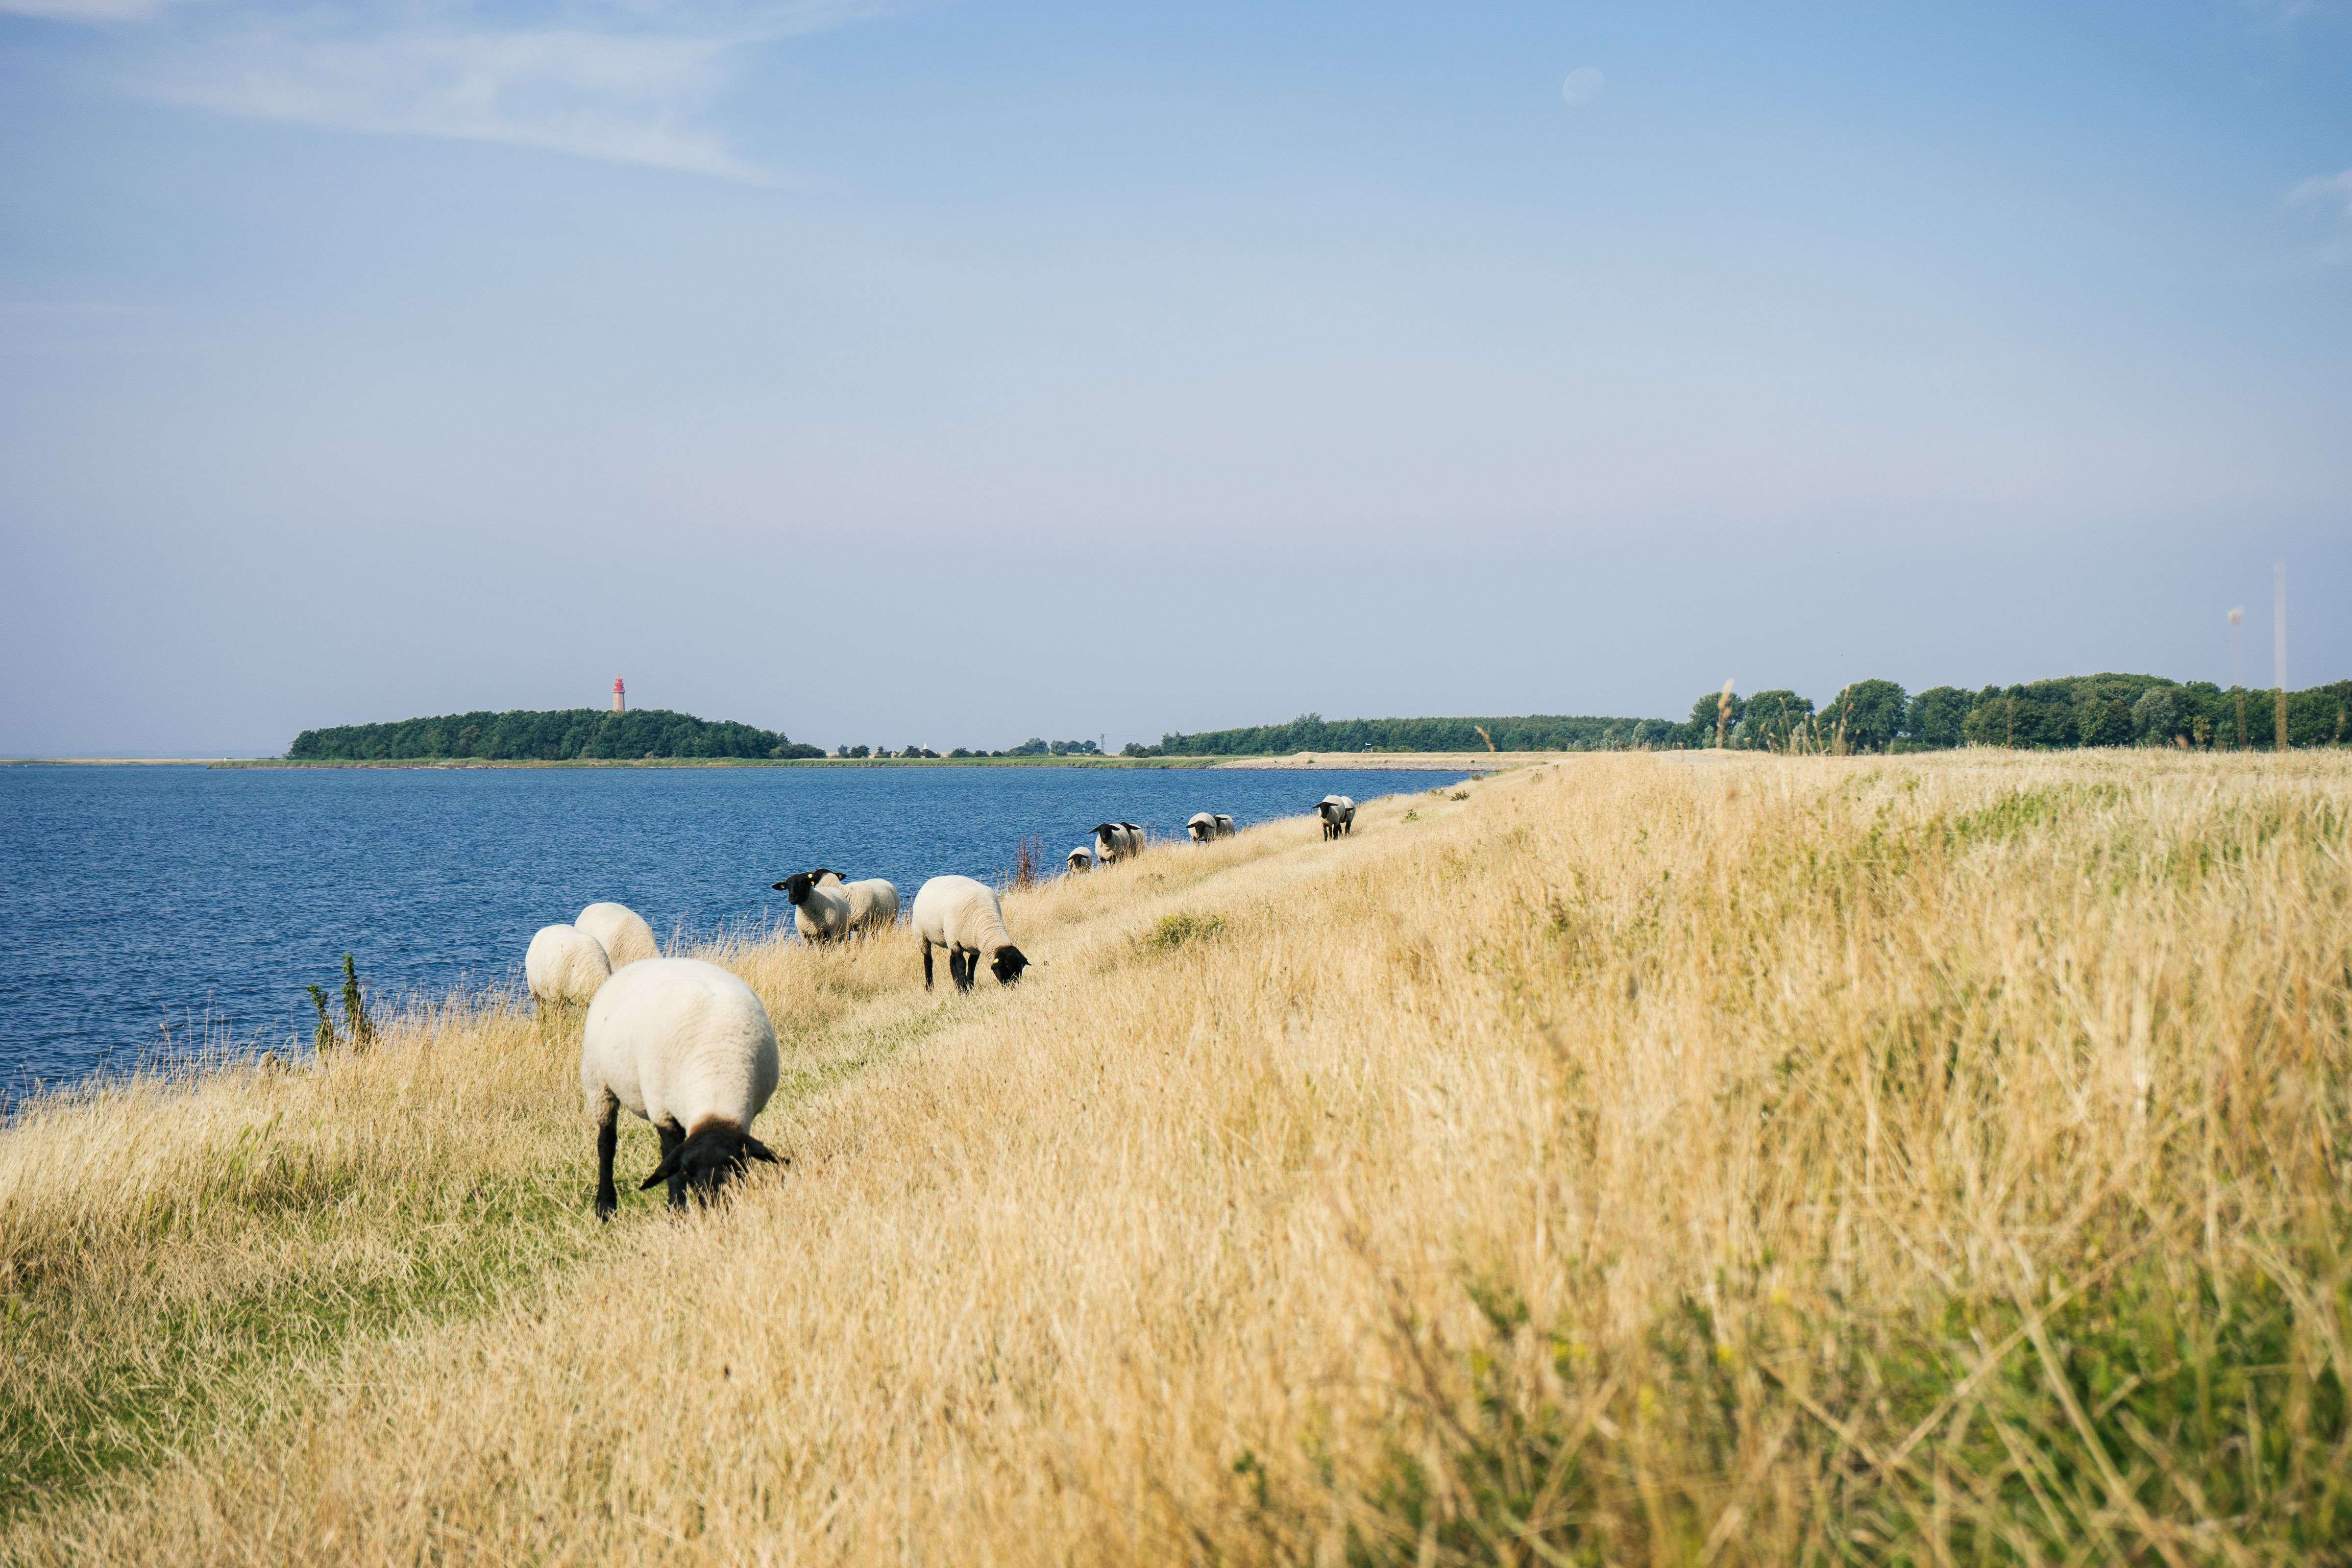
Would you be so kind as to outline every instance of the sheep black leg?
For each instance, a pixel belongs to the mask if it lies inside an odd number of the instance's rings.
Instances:
[[[960,950],[951,950],[950,957],[950,974],[959,991],[968,992],[972,989],[974,981],[973,973],[977,957],[976,953],[968,956]]]
[[[927,992],[932,988],[934,976],[932,945],[927,938],[922,944],[924,983]]]
[[[687,1207],[688,1180],[682,1173],[674,1173],[667,1181],[668,1205],[675,1211]],[[665,1161],[685,1140],[684,1130],[673,1124],[657,1125],[662,1157]]]
[[[614,1164],[617,1137],[618,1101],[608,1094],[605,1098],[597,1132],[596,1144],[598,1176],[593,1206],[600,1221],[609,1220],[617,1208],[617,1197],[614,1178]]]

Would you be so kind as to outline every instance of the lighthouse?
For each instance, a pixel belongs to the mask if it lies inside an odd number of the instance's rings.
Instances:
[[[625,712],[625,694],[624,681],[620,677],[616,676],[613,688],[612,698],[612,711],[617,715]]]

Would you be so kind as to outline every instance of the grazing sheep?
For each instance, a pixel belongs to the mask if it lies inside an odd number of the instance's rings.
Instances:
[[[530,942],[525,961],[526,982],[532,997],[543,1005],[583,1005],[591,1002],[614,971],[605,950],[597,939],[572,924],[555,924],[540,929]]]
[[[1092,848],[1088,846],[1082,845],[1072,849],[1067,858],[1067,865],[1069,872],[1077,873],[1090,871],[1095,866],[1095,858]]]
[[[1234,820],[1229,815],[1199,812],[1188,821],[1187,831],[1196,844],[1214,839],[1233,837],[1235,831]]]
[[[1356,805],[1351,797],[1333,795],[1325,796],[1317,808],[1322,819],[1323,836],[1327,841],[1351,832]]]
[[[779,1059],[772,1026],[760,999],[741,979],[712,963],[686,958],[656,958],[627,966],[601,990],[590,1008],[583,1033],[580,1079],[588,1110],[598,1121],[596,1214],[608,1219],[618,1205],[612,1171],[621,1108],[652,1123],[661,1139],[662,1159],[639,1189],[667,1182],[670,1207],[683,1208],[689,1190],[705,1201],[751,1162],[780,1163],[749,1129],[779,1082]]]
[[[632,963],[660,956],[652,928],[633,910],[621,903],[605,901],[589,904],[575,920],[575,925],[599,942],[604,948],[613,969],[617,970]]]
[[[990,954],[992,971],[1003,985],[1016,984],[1029,961],[1013,943],[1003,923],[997,894],[982,883],[967,877],[951,875],[929,879],[919,891],[913,906],[912,922],[923,943],[923,966],[927,991],[933,984],[933,946],[947,948],[949,973],[960,991],[972,988],[981,954]]]
[[[866,931],[896,923],[902,901],[895,884],[884,879],[867,879],[845,882],[839,873],[825,868],[818,868],[808,874],[821,886],[838,886],[851,900],[849,924],[851,931]]]
[[[1139,853],[1145,847],[1145,830],[1130,822],[1107,823],[1098,824],[1095,830],[1095,855],[1098,864],[1111,864]]]
[[[830,942],[851,934],[853,902],[845,884],[834,874],[821,883],[814,872],[799,872],[772,885],[774,889],[785,892],[793,907],[795,929],[803,941],[817,943]]]

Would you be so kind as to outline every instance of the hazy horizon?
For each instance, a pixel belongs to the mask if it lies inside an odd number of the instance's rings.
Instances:
[[[617,672],[637,705],[761,724],[811,743],[1004,747],[1030,735],[1126,741],[1292,718],[1557,712],[1675,717],[1723,679],[1825,698],[1853,679],[1969,687],[2114,669],[2230,682],[2229,608],[2245,607],[2243,679],[2271,682],[2273,563],[2289,567],[2290,686],[2352,677],[2352,4],[2295,0],[1950,11],[1552,8],[1090,7],[714,0],[296,7],[249,0],[0,0],[0,755],[277,754],[304,728],[468,710],[602,706]]]

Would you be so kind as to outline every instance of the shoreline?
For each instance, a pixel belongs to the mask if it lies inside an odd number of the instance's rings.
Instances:
[[[1560,760],[1587,753],[1528,752],[1492,753],[1297,753],[1286,756],[1067,757],[866,758],[430,759],[142,758],[0,758],[0,766],[169,766],[264,770],[408,770],[750,768],[1027,767],[1190,770],[1408,771],[1486,773]]]

